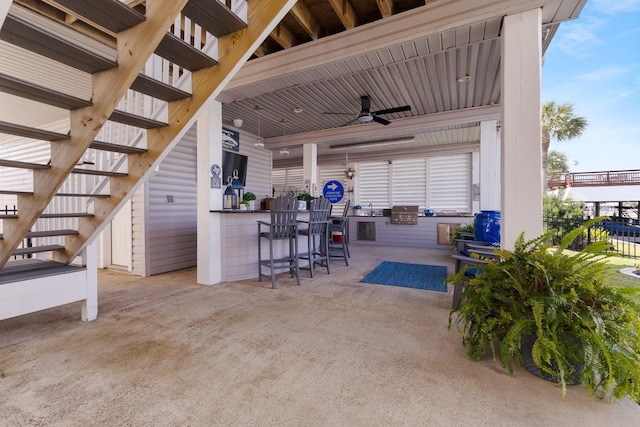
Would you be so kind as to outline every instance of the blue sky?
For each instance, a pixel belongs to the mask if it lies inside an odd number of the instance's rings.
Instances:
[[[552,140],[550,149],[562,152],[567,156],[570,170],[576,172],[633,169],[640,169],[640,0],[588,0],[578,20],[562,23],[545,55],[545,61],[542,71],[542,102],[553,101],[560,103],[569,102],[574,105],[574,113],[585,117],[590,123],[582,136],[573,140],[560,142]]]

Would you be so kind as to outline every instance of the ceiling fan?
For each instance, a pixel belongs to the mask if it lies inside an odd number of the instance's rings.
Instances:
[[[361,110],[357,117],[341,126],[346,126],[357,121],[361,123],[366,123],[372,121],[385,125],[389,125],[391,122],[378,116],[381,115],[395,113],[405,111],[409,111],[412,109],[409,105],[381,110],[375,111],[370,111],[371,100],[368,95],[361,96]],[[323,114],[351,115],[354,113],[325,112]]]

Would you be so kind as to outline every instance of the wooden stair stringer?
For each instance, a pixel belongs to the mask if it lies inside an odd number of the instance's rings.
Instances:
[[[0,244],[0,269],[5,265],[28,231],[32,227],[71,172],[116,107],[119,101],[126,93],[147,61],[187,2],[187,0],[155,0],[147,5],[145,21],[118,34],[118,66],[104,71],[93,74],[93,94],[92,105],[70,111],[70,136],[68,140],[51,142],[51,168],[47,170],[37,170],[33,172],[33,181],[34,193],[30,195],[18,195],[19,217],[11,220],[5,220],[3,233],[4,237]],[[67,260],[72,259],[75,252],[67,249],[60,256]]]
[[[64,256],[60,256],[55,260],[66,263],[78,256],[87,244],[95,239],[123,205],[148,178],[197,119],[209,99],[214,99],[274,28],[294,5],[297,0],[250,0],[248,4],[248,26],[244,29],[219,38],[219,59],[217,65],[193,72],[192,77],[192,96],[186,99],[169,102],[168,127],[147,130],[147,149],[145,153],[132,154],[128,155],[128,177],[110,178],[111,198],[94,200],[93,218],[79,218],[79,235],[66,237],[66,249]]]

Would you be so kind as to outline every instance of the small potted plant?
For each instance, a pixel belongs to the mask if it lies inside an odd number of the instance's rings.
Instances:
[[[245,202],[248,204],[246,205],[249,210],[255,210],[255,204],[256,196],[254,193],[250,192],[245,192],[243,196],[243,203]]]
[[[489,260],[480,266],[474,278],[465,278],[465,269],[447,280],[451,283],[468,280],[457,307],[450,313],[449,328],[455,321],[471,360],[480,360],[488,349],[511,374],[513,359],[532,373],[561,384],[564,397],[567,384],[582,382],[590,396],[616,398],[627,396],[636,401],[640,400],[640,308],[637,288],[614,288],[604,284],[605,263],[602,256],[608,245],[603,241],[592,243],[580,252],[566,251],[568,245],[598,219],[594,219],[564,236],[557,247],[550,246],[555,234],[553,230],[527,242],[522,235],[518,238],[513,251],[496,249],[497,260]]]
[[[460,253],[464,252],[465,246],[465,242],[472,241],[474,240],[474,226],[473,222],[471,222],[466,224],[455,229],[451,237],[452,247]]]
[[[304,201],[306,205],[306,210],[309,210],[310,201],[315,199],[314,197],[307,192],[305,191],[304,191],[299,194],[298,193],[297,199],[301,201]]]

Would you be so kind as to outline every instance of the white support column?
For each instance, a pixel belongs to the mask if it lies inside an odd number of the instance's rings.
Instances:
[[[498,123],[495,119],[481,122],[480,153],[480,210],[501,210],[501,182],[500,173],[501,169],[500,140],[500,132],[498,128]]]
[[[317,185],[318,176],[317,169],[317,145],[313,143],[307,143],[303,145],[303,177],[307,192],[316,198],[319,195]]]
[[[95,240],[85,248],[82,255],[83,263],[86,269],[86,299],[82,301],[81,318],[84,321],[91,321],[97,319],[98,307],[98,290],[97,267],[97,244]]]
[[[12,2],[11,0],[0,0],[0,28],[1,28],[3,24],[8,13],[8,11]]]
[[[476,213],[480,211],[481,184],[481,180],[480,153],[474,150],[471,154],[471,166],[472,174],[471,178],[472,188],[472,193],[471,212]]]
[[[505,17],[503,27],[501,67],[502,85],[502,198],[501,221],[501,243],[503,248],[512,249],[517,238],[521,232],[525,232],[525,238],[534,238],[542,233],[541,138],[541,9],[534,9],[529,11]]]
[[[221,283],[222,259],[220,219],[221,214],[209,212],[213,210],[222,210],[224,185],[220,171],[222,166],[222,104],[212,100],[197,121],[197,231],[197,283],[207,285]],[[218,172],[218,176],[213,176],[214,171]],[[218,166],[217,170],[214,165]]]

